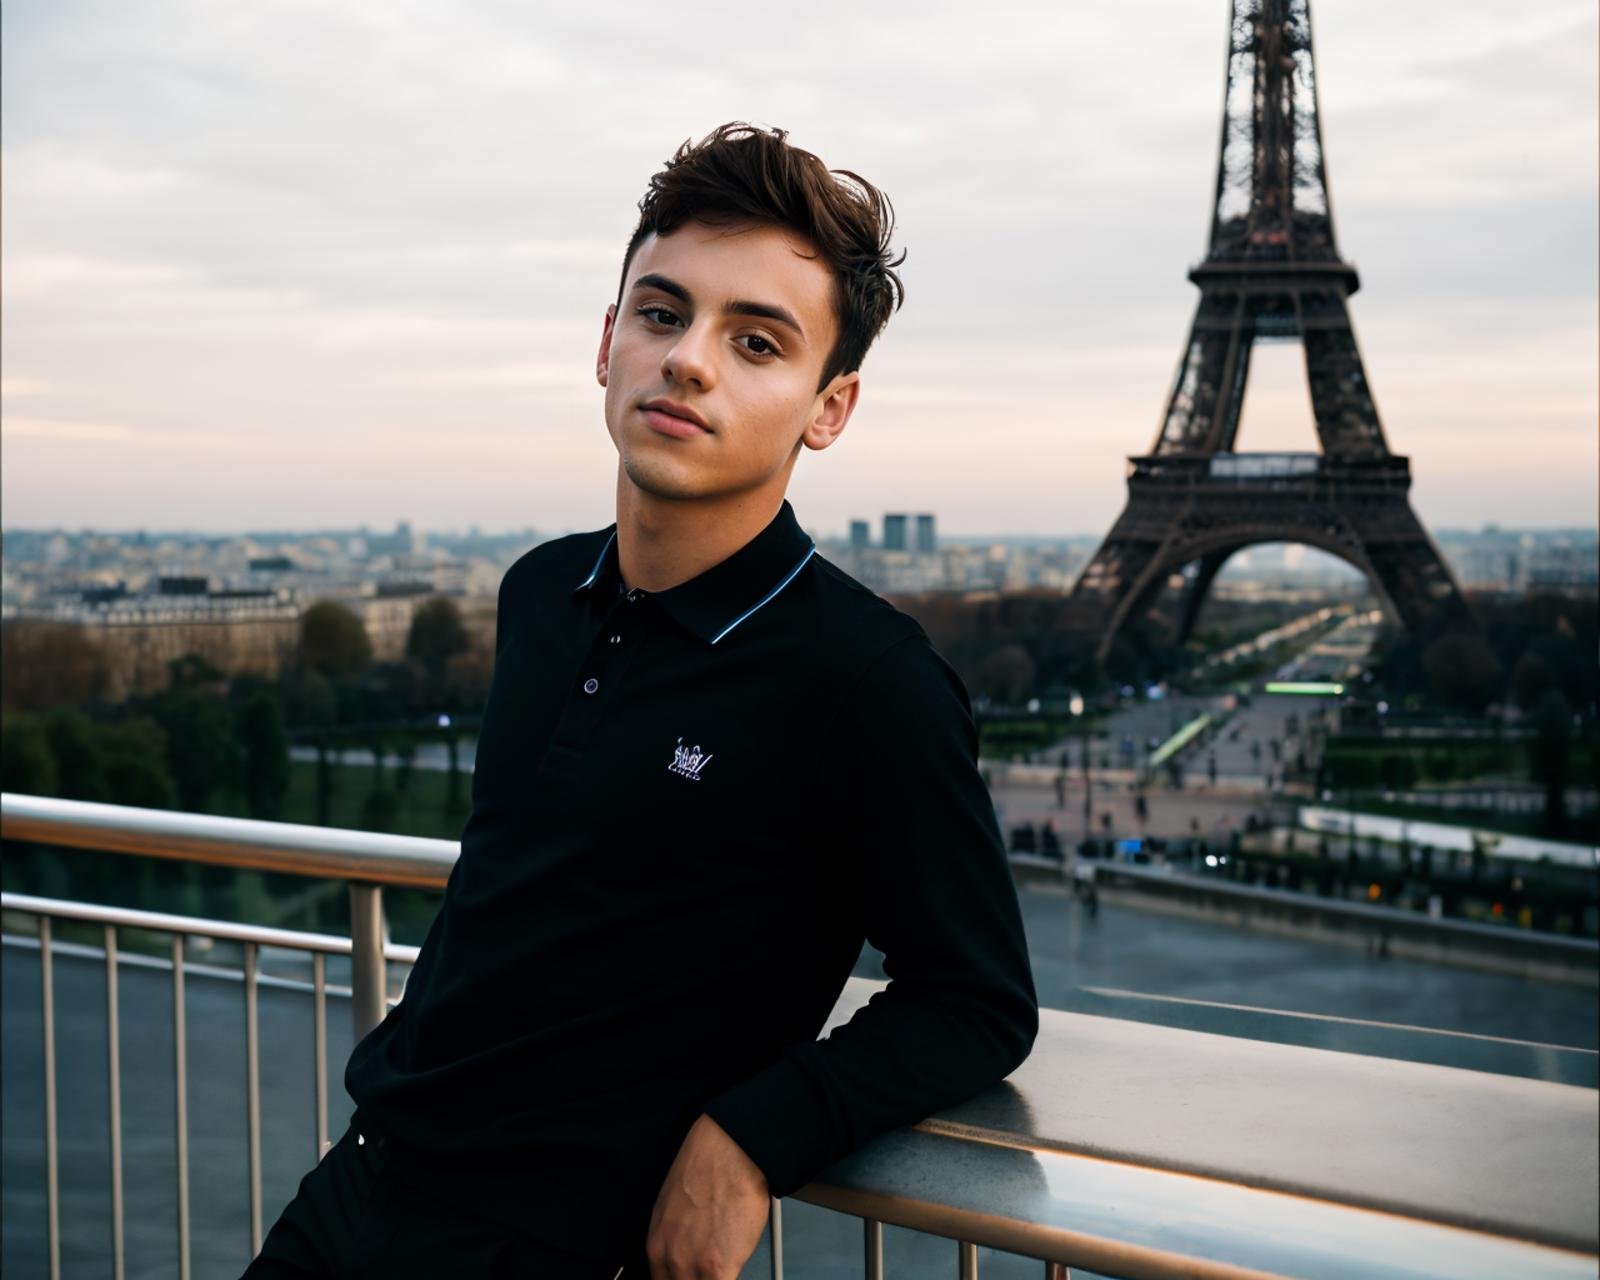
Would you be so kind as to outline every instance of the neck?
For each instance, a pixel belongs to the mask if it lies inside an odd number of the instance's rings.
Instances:
[[[767,487],[710,500],[683,501],[660,498],[635,486],[619,464],[617,491],[618,566],[625,587],[661,592],[687,581],[731,556],[761,532],[780,510],[784,497],[783,487]]]

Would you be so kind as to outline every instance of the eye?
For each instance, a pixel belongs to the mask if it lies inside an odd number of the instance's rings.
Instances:
[[[779,350],[771,340],[761,334],[749,334],[740,336],[737,340],[746,344],[746,348],[752,355],[766,356],[779,354]]]
[[[650,321],[663,327],[670,327],[679,319],[671,309],[661,304],[652,303],[639,307],[636,312]]]

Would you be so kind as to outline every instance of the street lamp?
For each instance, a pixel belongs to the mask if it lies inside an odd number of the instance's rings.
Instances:
[[[1083,810],[1084,818],[1084,844],[1091,838],[1092,810],[1090,775],[1090,750],[1088,726],[1084,717],[1085,703],[1081,694],[1072,693],[1068,705],[1069,713],[1078,723],[1084,790]],[[1066,872],[1071,893],[1075,899],[1078,893],[1076,848],[1068,841]]]
[[[1089,754],[1090,750],[1088,726],[1084,718],[1085,704],[1082,695],[1074,692],[1070,698],[1068,706],[1069,714],[1078,722],[1082,768],[1084,781],[1084,819],[1085,823],[1084,838],[1089,839],[1091,835],[1090,762]]]

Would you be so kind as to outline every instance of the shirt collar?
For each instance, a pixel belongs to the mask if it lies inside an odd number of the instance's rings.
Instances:
[[[780,593],[797,576],[816,550],[812,539],[800,528],[788,499],[764,529],[732,555],[693,578],[664,591],[648,594],[680,625],[709,644],[716,644]],[[609,583],[621,584],[617,564],[616,527],[614,523],[589,573],[573,590],[574,596],[596,586],[604,590]]]

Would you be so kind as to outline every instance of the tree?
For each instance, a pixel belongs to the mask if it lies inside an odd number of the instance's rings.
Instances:
[[[168,662],[169,687],[175,689],[206,687],[220,688],[226,683],[226,676],[202,654],[190,652]]]
[[[198,689],[187,689],[161,696],[150,704],[167,737],[167,759],[182,809],[202,813],[215,790],[237,786],[242,776],[243,756],[226,703],[219,697]]]
[[[469,639],[456,604],[447,597],[436,596],[419,606],[412,619],[407,642],[407,655],[424,663],[435,677],[441,673],[450,657],[468,651]]]
[[[44,726],[36,717],[20,713],[7,716],[0,726],[0,788],[8,792],[33,795],[52,796],[58,794],[58,773]]]
[[[1034,663],[1023,646],[1016,643],[1008,643],[1001,646],[982,661],[978,666],[979,686],[982,691],[999,702],[1013,704],[1022,700],[1033,686],[1035,671]]]
[[[396,792],[380,783],[367,793],[362,806],[361,826],[365,831],[386,832],[392,830],[398,812],[399,800]]]
[[[6,622],[0,630],[0,698],[6,711],[46,710],[63,706],[78,706],[105,697],[111,685],[111,671],[103,649],[87,627],[81,625],[15,620]]]
[[[1571,706],[1559,690],[1551,689],[1545,692],[1533,712],[1535,735],[1531,748],[1532,777],[1546,788],[1545,824],[1548,835],[1559,836],[1565,832],[1567,815],[1565,794],[1571,742],[1572,714]]]
[[[1450,633],[1433,642],[1424,652],[1423,664],[1430,692],[1449,708],[1478,714],[1499,694],[1503,686],[1504,671],[1482,637],[1468,633]]]
[[[347,607],[332,601],[320,601],[311,605],[301,617],[300,663],[330,678],[355,675],[370,663],[372,656],[371,643],[362,620]]]
[[[439,596],[426,601],[415,612],[408,637],[407,654],[426,676],[421,692],[423,702],[436,708],[449,705],[450,691],[448,673],[451,664],[470,649],[469,637],[455,603],[446,597]]]
[[[105,802],[112,798],[106,777],[100,731],[78,710],[60,707],[45,718],[44,727],[59,776],[57,794],[63,798],[88,801]]]
[[[243,696],[234,714],[237,736],[242,750],[243,786],[248,813],[254,818],[276,819],[289,786],[289,743],[278,699],[264,689],[252,689]]]
[[[1530,712],[1536,707],[1546,692],[1558,686],[1558,675],[1551,663],[1537,653],[1524,652],[1517,660],[1512,670],[1510,681],[1513,698],[1523,711]]]
[[[487,701],[493,673],[493,653],[487,646],[475,647],[450,659],[446,671],[446,698],[453,709],[464,711],[481,709]]]
[[[178,795],[166,762],[167,738],[159,724],[146,716],[135,716],[99,729],[97,739],[105,776],[112,802],[130,806],[167,809],[175,806]]]
[[[435,697],[438,680],[431,676],[420,661],[409,661],[376,663],[370,666],[354,689],[352,704],[355,713],[347,718],[359,721],[393,721],[408,718],[421,713]]]
[[[337,719],[338,701],[334,688],[328,679],[317,670],[307,667],[286,674],[281,685],[286,723],[298,728],[324,728],[333,725]]]
[[[1391,790],[1402,791],[1415,787],[1419,771],[1415,761],[1410,754],[1395,752],[1383,756],[1379,762],[1378,775],[1383,785]]]
[[[419,747],[417,740],[412,734],[406,733],[396,741],[395,750],[398,761],[395,774],[395,789],[403,796],[408,790],[412,772]]]
[[[336,692],[327,677],[308,666],[284,674],[281,686],[286,721],[298,729],[316,729],[313,739],[317,754],[315,807],[317,825],[331,825],[331,806],[333,775],[328,756],[330,747],[328,729],[337,720],[338,702]]]

